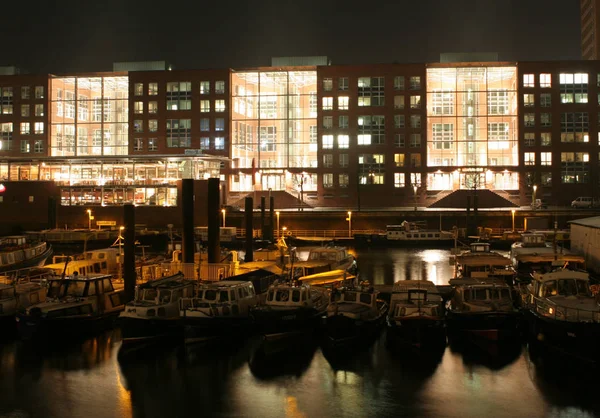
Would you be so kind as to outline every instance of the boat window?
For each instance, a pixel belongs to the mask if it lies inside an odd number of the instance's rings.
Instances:
[[[99,263],[94,263],[93,265],[94,273],[100,273],[101,271],[101,267]]]
[[[141,300],[149,301],[153,301],[155,300],[157,296],[157,292],[156,289],[145,289],[143,293],[143,299]]]
[[[299,302],[300,300],[300,290],[298,289],[294,289],[292,292],[292,301],[295,302]]]
[[[236,301],[237,299],[235,289],[232,289],[231,292],[230,297],[232,301]]]
[[[87,294],[88,296],[92,296],[96,294],[96,282],[89,282],[88,285],[88,289]]]
[[[52,310],[47,312],[47,317],[50,318],[56,317],[60,317],[65,315],[65,310],[63,309],[59,309],[55,310]]]
[[[540,297],[546,297],[553,296],[557,294],[556,281],[552,280],[544,283],[544,284],[540,289]]]
[[[112,292],[114,289],[112,283],[110,279],[103,279],[103,283],[104,293]]]
[[[242,289],[241,287],[237,289],[238,295],[238,296],[241,300],[244,296],[243,293],[243,287]]]
[[[87,304],[82,306],[81,307],[81,314],[91,314],[92,312],[92,310],[91,305]]]
[[[558,281],[558,294],[562,296],[568,296],[577,295],[577,286],[574,279],[562,279]]]
[[[85,288],[86,283],[81,281],[72,281],[68,283],[67,287],[67,291],[66,295],[79,297],[83,297]]]
[[[303,300],[308,301],[310,299],[309,295],[309,291],[306,289],[304,289],[303,292]]]
[[[426,236],[426,234],[420,234],[421,239],[422,238],[425,238]]]
[[[227,290],[221,290],[219,293],[219,302],[228,302],[229,300],[229,294]]]
[[[372,296],[371,294],[365,293],[361,293],[360,296],[360,302],[366,304],[370,305],[371,304]]]
[[[174,300],[177,300],[181,298],[181,289],[177,289],[172,291],[172,296]]]
[[[275,300],[279,302],[284,302],[288,301],[289,296],[289,292],[286,288],[286,290],[277,290],[276,293]]]
[[[246,289],[245,290],[245,294],[247,291],[248,296],[252,297],[255,296],[255,293],[253,285],[248,285],[250,286]]]
[[[171,300],[171,291],[167,290],[161,289],[158,294],[159,296],[159,302],[162,303],[169,303]]]
[[[344,300],[350,302],[355,302],[356,300],[356,292],[346,291],[344,294]]]
[[[408,238],[412,238],[412,234],[407,234],[406,237]]]
[[[481,289],[473,289],[473,298],[476,300],[486,300],[487,298],[487,293],[485,288]]]
[[[209,290],[211,289],[204,291],[204,299],[207,300],[215,301],[217,298],[217,291],[215,290]]]
[[[190,308],[192,305],[192,300],[190,299],[181,299],[180,302],[180,306],[181,310],[185,310]]]
[[[149,309],[147,312],[147,316],[151,317],[156,316],[156,314],[155,309]]]
[[[273,301],[274,293],[274,291],[273,290],[269,290],[267,296],[267,300],[269,301]]]
[[[426,300],[427,292],[424,290],[410,290],[408,293],[408,299],[409,301],[416,300]]]
[[[588,296],[588,297],[592,296],[591,290],[590,290],[588,281],[582,280],[576,280],[577,287],[578,291],[578,295],[584,296]]]
[[[429,233],[427,235],[428,238],[432,238],[433,236],[433,234]]]

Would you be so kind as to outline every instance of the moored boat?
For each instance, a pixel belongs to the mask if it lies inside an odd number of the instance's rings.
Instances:
[[[229,280],[203,284],[198,287],[194,297],[184,297],[180,299],[180,315],[183,321],[185,342],[189,344],[206,342],[218,338],[222,338],[245,335],[251,330],[252,322],[250,315],[250,309],[257,305],[258,299],[253,284],[248,281],[237,281]]]
[[[589,276],[587,272],[564,269],[558,269],[547,273],[534,273],[532,282],[525,288],[523,305],[528,319],[530,335],[533,339],[560,351],[593,362],[600,360],[600,306],[590,290],[589,281]]]
[[[0,282],[0,336],[7,334],[15,335],[16,327],[15,316],[17,312],[37,303],[45,301],[47,288],[39,283],[33,282],[18,282],[10,280],[6,282]]]
[[[43,337],[45,341],[57,342],[66,337],[79,337],[88,336],[113,326],[116,318],[124,307],[124,289],[115,289],[109,275],[91,275],[82,277],[75,275],[70,277],[49,279],[48,284],[48,289],[45,301],[32,305],[16,315],[18,332],[22,339],[29,340]]]
[[[177,339],[183,338],[183,327],[180,315],[179,300],[183,297],[188,298],[194,296],[195,281],[186,279],[182,273],[178,273],[163,278],[141,284],[137,286],[134,300],[128,303],[118,319],[122,334],[123,345],[145,344],[168,338]]]
[[[390,309],[387,319],[387,341],[390,346],[398,345],[426,349],[444,347],[446,343],[445,315],[444,302],[439,291],[433,282],[425,280],[402,280],[394,283],[390,303]]]
[[[335,347],[353,345],[371,341],[373,337],[377,335],[383,325],[388,309],[388,305],[385,301],[378,298],[379,293],[365,283],[359,286],[335,287],[331,291],[329,305],[323,319],[325,344],[329,347]]]
[[[4,272],[33,267],[41,267],[52,253],[52,247],[44,241],[32,240],[25,236],[8,236],[0,238],[0,272]]]
[[[357,265],[356,261],[353,255],[349,253],[345,247],[335,246],[327,246],[323,247],[314,247],[310,249],[307,259],[308,262],[320,262],[327,263],[329,266],[328,270],[346,270],[352,273],[356,273]]]

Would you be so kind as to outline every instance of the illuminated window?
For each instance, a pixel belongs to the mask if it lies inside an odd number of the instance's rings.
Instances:
[[[149,119],[151,120],[148,120],[148,131],[151,132],[157,132],[158,130],[158,120],[153,119]]]
[[[166,146],[169,148],[189,148],[191,145],[191,119],[167,119],[166,124]]]
[[[534,127],[535,125],[535,114],[533,113],[525,113],[524,116],[524,126],[527,127]]]
[[[215,84],[215,93],[218,94],[224,94],[225,92],[225,81],[216,81]]]
[[[540,133],[540,145],[543,146],[551,146],[552,141],[551,140],[551,134],[550,132]]]
[[[534,94],[526,93],[528,94],[523,94],[524,104],[525,107],[533,107],[535,103],[534,97],[536,96]]]
[[[44,151],[44,144],[43,140],[35,140],[34,143],[34,153],[43,153]]]
[[[432,104],[431,105],[431,113],[434,115],[454,115],[454,105],[455,95],[453,91],[449,89],[435,89],[431,95]]]
[[[21,105],[21,116],[24,117],[30,117],[30,105]]]
[[[416,129],[420,129],[421,127],[421,116],[419,115],[412,115],[410,116],[411,124],[411,128]]]
[[[523,87],[535,87],[535,78],[534,74],[523,74]]]
[[[142,133],[143,131],[143,120],[134,120],[134,124],[133,122],[134,128],[134,132],[137,133]]]
[[[334,186],[333,181],[333,174],[331,173],[324,173],[323,176],[323,187],[326,188],[331,188]]]
[[[225,124],[225,120],[222,118],[218,118],[216,119],[215,120],[215,131],[224,131]]]
[[[338,118],[338,127],[341,128],[348,128],[349,124],[347,115],[340,115]]]
[[[30,153],[31,151],[31,146],[30,141],[26,140],[21,140],[20,145],[20,149],[21,153]]]
[[[349,178],[348,174],[339,174],[338,180],[340,189],[341,188],[347,188],[349,184]]]
[[[344,168],[349,166],[349,158],[348,154],[339,154],[339,166]]]
[[[152,101],[148,102],[148,113],[151,114],[156,114],[158,110],[158,105],[156,101]]]
[[[168,82],[166,88],[167,86],[167,97],[166,95],[167,110],[191,110],[191,82],[187,81],[183,82]]]
[[[268,151],[273,152],[277,150],[276,144],[277,134],[277,126],[261,126],[259,130],[259,134],[260,148],[261,151]]]
[[[412,148],[416,148],[421,147],[421,134],[419,133],[414,133],[410,135],[410,140],[409,147]]]
[[[552,153],[550,152],[541,152],[540,155],[540,164],[543,165],[551,166],[552,164]]]
[[[152,96],[157,95],[158,95],[158,83],[154,82],[152,82],[148,84],[148,95]]]
[[[405,135],[404,133],[394,134],[394,143],[395,147],[400,148],[404,148],[405,146]]]
[[[21,98],[22,100],[26,100],[30,99],[30,94],[31,88],[28,86],[22,86],[21,89]]]
[[[31,132],[30,127],[30,123],[28,122],[22,122],[20,125],[20,131],[21,135],[29,135]]]
[[[358,139],[359,137],[358,145],[383,144],[385,143],[385,115],[362,115],[358,117]]]
[[[5,114],[13,114],[13,91],[12,87],[0,87],[0,113]]]
[[[410,108],[413,109],[420,109],[421,107],[421,96],[419,95],[411,95],[410,98]]]
[[[35,89],[35,99],[43,99],[45,96],[45,90],[44,86],[36,86]]]
[[[493,123],[488,123],[488,150],[500,150],[509,149],[509,124],[504,122],[497,122]]]
[[[210,131],[210,119],[206,118],[201,118],[200,121],[200,131],[207,132],[205,131]]]
[[[134,101],[134,113],[137,114],[143,114],[144,112],[144,102],[140,101],[136,101],[135,103]]]
[[[210,100],[201,100],[200,103],[200,112],[205,113],[209,112],[211,111]]]
[[[398,95],[400,96],[394,96],[394,109],[401,110],[403,110],[405,107],[404,96],[402,95]]]
[[[323,135],[322,138],[322,149],[331,149],[333,148],[334,136],[332,135]]]
[[[347,96],[339,96],[338,99],[338,109],[341,110],[348,110],[349,108],[349,97]]]
[[[371,135],[363,134],[359,134],[357,137],[357,145],[371,145]]]
[[[404,76],[395,76],[394,79],[394,89],[397,90],[404,90],[405,86],[405,80]]]
[[[544,74],[540,74],[540,87],[543,88],[550,88],[551,86],[551,74],[543,73]]]
[[[348,77],[340,77],[338,80],[338,89],[341,91],[347,91],[349,88],[349,81]]]
[[[323,154],[323,167],[327,168],[331,168],[333,165],[333,155],[331,154]]]
[[[589,117],[587,112],[574,112],[570,113],[561,113],[561,142],[589,142]]]
[[[323,119],[323,128],[325,129],[329,129],[333,127],[333,117],[331,116],[324,116]]]
[[[405,115],[394,115],[394,128],[398,129],[405,128]]]
[[[201,137],[200,140],[200,148],[203,150],[210,149],[210,138],[208,137]]]
[[[524,136],[524,146],[527,147],[531,147],[535,146],[535,134],[533,133],[525,133]]]
[[[224,150],[225,146],[225,141],[224,137],[215,137],[215,149],[218,150]]]
[[[420,187],[421,185],[421,173],[410,173],[411,183],[414,186]]]
[[[217,99],[219,100],[215,100],[215,112],[225,112],[225,100],[221,99]]]
[[[333,79],[331,78],[325,78],[322,80],[323,86],[323,90],[326,91],[332,91],[333,87]]]
[[[559,80],[561,96],[561,103],[588,103],[588,74],[584,73],[561,73],[559,76]]]
[[[200,81],[200,94],[210,94],[210,81]]]
[[[535,153],[533,152],[527,152],[525,153],[524,154],[524,164],[527,165],[535,165]]]
[[[543,127],[550,127],[551,125],[551,114],[549,113],[541,113],[540,116],[540,126]]]
[[[421,88],[421,77],[419,76],[411,76],[410,79],[410,90],[420,90]]]
[[[561,179],[562,183],[569,184],[589,183],[589,173],[590,169],[589,164],[589,154],[582,152],[561,152]]]
[[[432,136],[433,148],[439,150],[445,149],[446,150],[452,149],[454,141],[454,128],[453,124],[449,123],[433,123],[432,126]]]
[[[402,188],[406,186],[405,181],[405,173],[394,173],[394,187],[397,188]]]
[[[143,139],[141,138],[135,138],[134,141],[134,151],[142,151],[144,147],[143,146]]]
[[[332,110],[333,108],[333,97],[323,97],[322,100],[322,110]]]
[[[158,138],[149,138],[148,141],[148,151],[156,151],[158,150],[157,139]]]
[[[410,153],[410,161],[411,167],[420,167],[421,165],[421,155],[419,154]]]
[[[488,102],[488,114],[493,115],[504,115],[508,114],[508,108],[509,110],[508,102],[508,89],[489,89],[487,94]]]
[[[349,148],[349,135],[339,135],[337,136],[338,144],[338,148],[342,149],[346,149]]]
[[[143,83],[135,83],[134,86],[134,95],[137,96],[143,96],[144,87]]]
[[[540,106],[543,107],[551,107],[551,94],[547,93],[543,93],[541,94],[540,95]]]
[[[35,122],[34,127],[34,134],[44,134],[44,122]]]
[[[395,166],[398,167],[404,167],[405,163],[405,154],[394,154],[394,158]]]

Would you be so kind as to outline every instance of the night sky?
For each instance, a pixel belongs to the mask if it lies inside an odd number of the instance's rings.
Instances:
[[[396,62],[437,62],[440,52],[498,52],[500,60],[561,60],[580,59],[580,33],[579,0],[362,0],[290,0],[222,1],[212,4],[205,0],[186,1],[182,0],[103,0],[97,1],[11,0],[15,3],[2,5],[3,23],[0,27],[0,65],[14,65],[26,72],[51,73],[111,71],[113,62],[167,60],[176,68],[236,68],[268,66],[272,56],[326,55],[335,64],[350,64]]]

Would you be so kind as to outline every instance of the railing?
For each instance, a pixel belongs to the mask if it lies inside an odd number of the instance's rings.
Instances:
[[[528,302],[528,306],[533,308],[538,314],[553,319],[568,322],[600,322],[600,312],[560,306],[550,301],[533,296],[530,297],[534,300]]]
[[[285,231],[285,236],[304,237],[327,238],[349,238],[349,233],[348,229],[338,230],[289,230],[289,229]],[[385,234],[386,230],[378,230],[374,229],[368,230],[357,230],[353,229],[351,232],[351,236],[358,235],[366,235]],[[236,236],[239,240],[245,238],[245,228],[238,228],[236,232]],[[253,238],[261,238],[261,231],[257,229],[253,231]],[[277,239],[277,230],[273,233]]]

